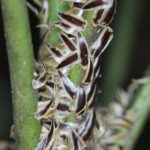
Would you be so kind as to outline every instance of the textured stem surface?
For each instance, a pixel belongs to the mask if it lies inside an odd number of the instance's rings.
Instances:
[[[116,0],[111,0],[107,3],[103,1],[92,1],[89,3],[85,1],[78,1],[74,0],[69,2],[70,9],[64,12],[58,10],[58,16],[55,14],[50,14],[48,22],[53,25],[48,28],[50,35],[46,36],[47,40],[40,49],[48,53],[41,63],[39,61],[39,72],[37,78],[33,82],[33,88],[38,90],[41,97],[38,109],[36,115],[37,119],[41,120],[42,127],[45,131],[44,136],[42,131],[41,135],[43,135],[37,149],[55,149],[59,150],[66,149],[82,149],[89,148],[96,149],[96,144],[88,145],[88,140],[94,142],[94,138],[89,138],[95,136],[94,131],[95,126],[95,111],[93,107],[93,104],[95,100],[96,88],[96,80],[99,76],[100,56],[108,45],[112,38],[113,34],[112,29],[108,26],[114,16],[116,4]],[[49,11],[57,12],[58,6],[57,2],[52,0],[49,4]],[[60,42],[56,43],[58,38],[54,37],[55,33],[59,34]],[[46,6],[42,2],[42,9]],[[58,17],[61,19],[57,22]],[[53,31],[58,28],[57,32]],[[98,9],[94,10],[96,6]],[[102,16],[98,14],[101,12]],[[96,13],[96,16],[92,15]],[[85,10],[90,9],[92,10]]]
[[[34,93],[33,92],[31,82],[33,77],[32,76],[34,68],[34,60],[32,46],[31,41],[31,37],[29,27],[29,22],[27,14],[26,4],[26,0],[2,0],[1,3],[2,10],[4,23],[6,40],[7,44],[7,49],[9,61],[9,65],[11,81],[12,92],[13,100],[13,112],[15,128],[15,133],[17,145],[19,150],[33,150],[36,146],[39,139],[39,135],[40,129],[39,123],[34,117],[34,113],[36,110],[36,98]]]

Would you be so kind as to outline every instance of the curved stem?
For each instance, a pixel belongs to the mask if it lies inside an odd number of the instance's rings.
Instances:
[[[11,82],[13,101],[13,112],[15,128],[15,133],[17,145],[19,150],[34,150],[37,144],[39,139],[40,127],[39,122],[34,118],[34,114],[36,110],[36,100],[35,93],[33,93],[31,82],[33,77],[32,75],[34,70],[34,60],[32,47],[31,38],[29,27],[29,22],[27,14],[26,1],[24,0],[1,0],[1,4],[3,16],[5,31],[7,47],[8,56],[9,60],[9,65]]]
[[[135,144],[141,132],[150,113],[150,82],[145,84],[139,89],[138,93],[134,99],[134,103],[131,107],[131,109],[135,110],[135,118],[136,120],[133,127],[131,129],[128,136],[127,137],[125,143],[125,150],[131,150]],[[150,67],[149,67],[146,73],[146,76],[150,76]]]

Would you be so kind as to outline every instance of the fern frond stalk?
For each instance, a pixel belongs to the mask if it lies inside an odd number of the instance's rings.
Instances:
[[[112,39],[112,29],[108,27],[114,15],[116,7],[116,0],[97,0],[93,1],[79,0],[63,0],[62,4],[67,1],[69,8],[67,11],[57,13],[58,20],[47,25],[47,33],[44,27],[45,33],[44,43],[41,47],[40,52],[40,59],[37,63],[37,71],[35,74],[35,80],[33,80],[33,88],[38,90],[39,94],[38,111],[37,109],[36,118],[41,121],[42,126],[41,139],[37,147],[37,150],[45,150],[49,149],[54,150],[74,150],[97,149],[95,142],[98,140],[96,131],[99,132],[98,127],[96,125],[96,114],[93,105],[95,100],[96,90],[96,82],[100,72],[100,59],[101,55]],[[46,9],[52,7],[58,9],[56,5],[60,5],[55,1],[54,6],[49,6],[46,0],[41,2],[41,10],[45,10],[43,16],[44,19],[50,10]],[[52,37],[54,33],[57,33],[59,38],[60,43],[52,43],[57,39],[51,40],[57,36]]]

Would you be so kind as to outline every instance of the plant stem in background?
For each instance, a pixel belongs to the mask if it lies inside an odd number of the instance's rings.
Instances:
[[[139,90],[135,98],[134,97],[134,102],[132,106],[131,105],[131,109],[135,110],[136,116],[135,114],[136,120],[133,127],[131,128],[130,132],[127,137],[125,143],[125,150],[132,150],[135,145],[136,142],[140,134],[141,133],[147,119],[150,113],[150,82],[149,82],[145,84],[139,89]],[[146,73],[146,76],[150,76],[150,65]]]
[[[36,103],[37,103],[35,94],[33,92],[31,82],[33,77],[34,65],[34,59],[32,47],[31,38],[29,27],[29,22],[27,14],[26,1],[24,0],[1,0],[1,5],[3,16],[5,31],[9,64],[11,82],[13,101],[13,112],[15,128],[15,133],[17,145],[19,150],[34,150],[37,144],[39,139],[40,127],[39,122],[34,118],[34,114],[36,110]]]
[[[143,1],[132,0],[128,0],[120,3],[122,3],[121,8],[120,10],[117,10],[116,20],[115,29],[114,28],[115,34],[113,44],[110,48],[111,49],[108,53],[105,68],[103,76],[102,84],[102,88],[101,101],[103,105],[106,105],[112,100],[110,99],[115,90],[121,82],[125,76],[127,72],[127,66],[129,65],[130,57],[131,53],[133,52],[132,47],[133,47],[136,28],[139,19],[138,18],[140,14],[143,2]]]

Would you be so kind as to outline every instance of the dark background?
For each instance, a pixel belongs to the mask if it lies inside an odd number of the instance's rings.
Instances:
[[[100,84],[105,77],[105,73],[108,61],[111,57],[112,51],[115,51],[115,49],[112,49],[114,40],[115,44],[117,40],[119,45],[120,40],[119,36],[122,32],[126,32],[129,27],[130,27],[130,23],[128,23],[129,26],[122,28],[121,32],[117,30],[120,28],[121,21],[124,21],[124,18],[121,18],[121,16],[125,16],[127,14],[126,18],[130,17],[130,14],[126,13],[124,15],[120,15],[125,6],[128,13],[128,7],[124,5],[130,5],[130,2],[135,1],[135,6],[132,7],[135,8],[131,11],[131,15],[137,15],[138,11],[138,16],[136,20],[135,27],[133,28],[134,32],[131,32],[132,39],[132,43],[130,45],[128,50],[130,51],[128,59],[126,61],[126,66],[123,68],[125,72],[122,80],[120,80],[119,85],[125,88],[130,83],[132,78],[138,78],[142,77],[144,72],[150,63],[150,28],[149,30],[150,24],[150,0],[142,0],[141,6],[139,7],[137,12],[136,9],[136,2],[141,0],[118,0],[117,12],[114,20],[111,25],[114,31],[114,39],[111,44],[103,56],[102,61],[102,74],[104,74],[100,80]],[[13,123],[12,116],[12,109],[11,94],[10,81],[8,63],[7,57],[5,39],[3,26],[2,15],[0,12],[0,140],[9,140],[9,134],[10,128]],[[150,140],[150,118],[149,118],[138,141],[136,145],[135,150],[150,150],[149,138]],[[32,12],[29,11],[30,21],[32,33],[33,45],[36,56],[37,54],[39,42],[38,37],[39,33],[38,29],[34,27],[38,24],[38,21]],[[122,44],[122,48],[127,45]],[[103,91],[105,91],[102,86],[100,85]],[[126,41],[123,42],[126,44]],[[119,56],[122,57],[124,56]]]

